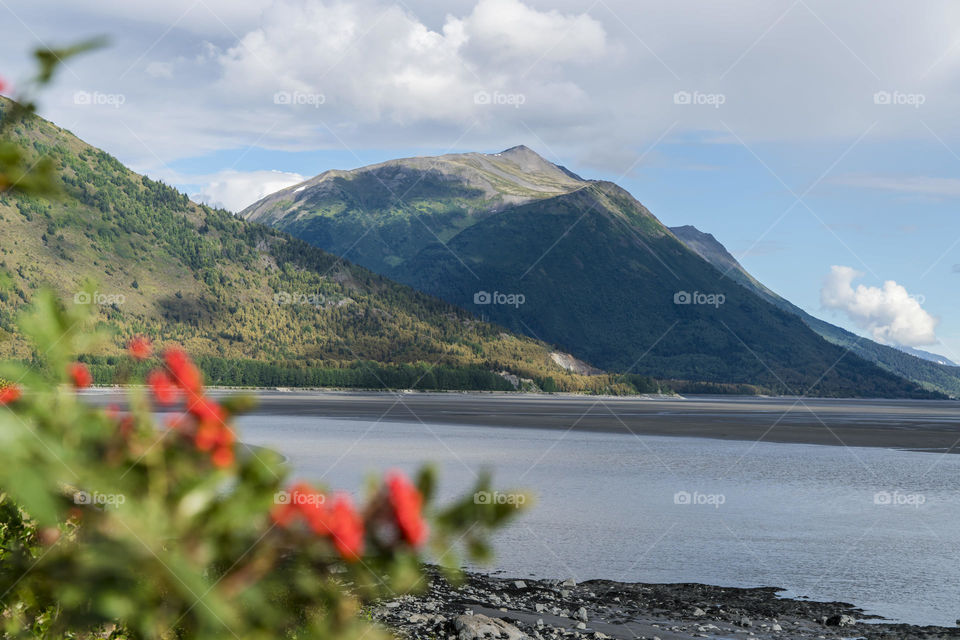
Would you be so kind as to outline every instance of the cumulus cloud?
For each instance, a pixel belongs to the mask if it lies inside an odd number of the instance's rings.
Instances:
[[[198,193],[191,195],[191,199],[216,207],[221,207],[233,212],[238,212],[244,208],[271,193],[303,181],[305,177],[299,174],[276,171],[260,171],[244,172],[229,170],[210,176],[208,181]]]
[[[496,95],[522,95],[523,104],[538,101],[556,107],[584,101],[576,83],[550,73],[551,63],[587,64],[605,54],[606,34],[600,23],[584,14],[572,15],[534,10],[518,0],[479,0],[471,13],[462,19],[448,16],[441,29],[434,31],[398,4],[341,1],[308,3],[280,0],[264,16],[263,25],[245,35],[216,59],[221,67],[220,86],[272,107],[274,114],[295,108],[298,118],[319,122],[349,114],[354,123],[406,125],[437,123],[467,127],[472,120],[503,116],[490,107],[514,105],[496,104]],[[517,83],[518,73],[536,67],[539,72]],[[492,97],[494,104],[476,97],[483,92]],[[277,92],[290,96],[290,101],[276,99]]]
[[[157,78],[164,78],[169,79],[173,77],[173,64],[169,62],[161,62],[155,61],[148,64],[145,71],[148,75]]]
[[[909,294],[905,287],[891,280],[885,281],[882,287],[874,287],[861,284],[853,288],[853,281],[865,275],[851,267],[834,265],[824,282],[821,291],[821,303],[824,308],[843,312],[859,327],[869,332],[875,340],[887,344],[915,347],[938,343],[935,331],[938,321],[922,308],[922,297]]]
[[[606,32],[599,22],[586,14],[564,15],[555,10],[539,11],[517,0],[480,0],[469,16],[462,20],[448,18],[444,31],[458,36],[470,57],[498,60],[526,60],[531,67],[539,60],[561,61],[581,61],[595,59],[607,52]]]
[[[639,3],[632,0],[551,3],[546,0],[256,0],[247,2],[175,0],[141,5],[112,0],[66,5],[50,0],[34,0],[17,11],[31,29],[13,30],[0,43],[0,55],[14,67],[33,43],[31,31],[69,42],[80,27],[91,24],[115,37],[110,50],[77,59],[43,101],[44,114],[144,171],[174,160],[253,145],[269,149],[377,148],[496,149],[523,142],[578,165],[589,165],[615,175],[627,170],[642,151],[666,134],[726,144],[856,139],[872,124],[869,138],[930,138],[928,126],[951,146],[960,135],[960,47],[954,46],[960,23],[960,5],[949,0],[931,0],[923,13],[897,0],[731,1],[699,4],[692,13],[686,3]],[[75,104],[73,94],[79,90],[125,95],[124,107],[108,111]],[[904,189],[954,190],[951,184],[903,185]],[[301,93],[302,101],[274,102],[276,92]],[[899,96],[923,95],[923,104],[897,101]],[[675,102],[678,91],[694,96],[688,103]],[[28,71],[26,60],[22,69],[5,68],[6,76]],[[883,91],[892,96],[888,102],[874,100]]]

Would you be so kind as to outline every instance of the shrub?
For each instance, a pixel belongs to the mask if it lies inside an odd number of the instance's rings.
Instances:
[[[517,513],[516,507],[474,500],[472,494],[442,508],[433,505],[434,473],[424,468],[413,482],[393,471],[384,482],[372,482],[364,500],[357,505],[349,495],[301,482],[290,485],[287,469],[276,452],[246,447],[235,439],[231,418],[251,407],[254,399],[238,395],[219,402],[206,395],[199,371],[185,352],[171,345],[155,356],[146,340],[130,342],[130,357],[153,364],[144,389],[130,388],[125,407],[94,408],[76,390],[89,382],[89,372],[73,358],[106,338],[87,328],[83,306],[63,307],[46,291],[20,326],[34,340],[39,366],[9,363],[0,368],[14,394],[0,398],[0,619],[5,637],[255,638],[376,638],[384,636],[358,613],[365,602],[422,587],[421,553],[454,571],[463,548],[474,561],[487,557],[489,532]],[[157,425],[154,416],[159,410],[176,412],[164,425]],[[482,477],[474,491],[489,491],[489,481]]]

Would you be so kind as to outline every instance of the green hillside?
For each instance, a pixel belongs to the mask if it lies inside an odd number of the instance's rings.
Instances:
[[[252,205],[242,213],[244,218],[272,225],[320,247],[381,273],[389,273],[411,255],[432,243],[445,242],[465,228],[504,208],[569,192],[588,184],[580,178],[544,160],[526,147],[520,146],[495,154],[474,153],[394,160],[351,171],[328,171],[312,179],[277,192]]]
[[[62,194],[55,200],[0,193],[0,281],[0,356],[30,359],[31,351],[18,331],[16,317],[43,287],[51,288],[69,303],[91,303],[97,324],[114,330],[117,342],[87,357],[103,380],[126,337],[143,332],[159,343],[178,342],[200,357],[215,382],[259,384],[319,384],[435,388],[514,388],[496,372],[504,371],[569,390],[602,390],[613,384],[608,376],[589,377],[570,374],[555,363],[546,345],[479,321],[453,306],[358,267],[278,231],[194,203],[171,187],[131,172],[112,157],[41,118],[31,116],[16,125],[11,135],[23,147],[55,160]],[[2,98],[0,114],[13,104]]]
[[[244,215],[274,224],[330,251],[342,251],[360,263],[519,332],[547,341],[600,368],[672,379],[755,385],[772,392],[852,396],[925,397],[929,392],[823,340],[799,319],[731,281],[682,243],[631,195],[610,182],[584,181],[522,148],[523,162],[512,162],[511,186],[519,183],[530,165],[542,176],[546,165],[569,180],[563,193],[543,194],[509,206],[490,206],[497,198],[486,193],[467,207],[457,199],[467,182],[450,171],[441,178],[434,172],[448,157],[387,162],[403,174],[403,183],[414,193],[425,182],[436,179],[417,202],[431,213],[420,220],[385,188],[378,199],[355,205],[370,192],[371,177],[387,178],[379,169],[355,170],[331,193],[323,176],[288,189],[298,197],[270,213],[281,194],[276,194],[244,211]],[[378,236],[392,257],[388,264],[354,248],[371,236]],[[400,209],[408,228],[431,225],[437,236],[394,239]],[[675,304],[675,295],[681,292],[723,295],[723,305]],[[481,292],[498,293],[506,304],[488,303]],[[323,194],[323,211],[315,209],[314,189]],[[518,154],[517,148],[487,157],[501,159]],[[423,160],[431,160],[430,170],[422,169]]]

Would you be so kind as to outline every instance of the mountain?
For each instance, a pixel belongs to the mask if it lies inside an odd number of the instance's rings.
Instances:
[[[951,366],[952,367],[957,367],[957,364],[946,357],[942,355],[911,347],[905,346],[898,346],[897,348],[904,352],[921,359],[927,360],[938,364]]]
[[[412,254],[433,243],[446,241],[471,225],[509,207],[559,195],[581,188],[586,182],[574,174],[545,160],[525,146],[518,146],[497,154],[470,153],[394,160],[350,171],[330,170],[304,182],[271,194],[242,212],[245,219],[275,226],[315,245],[381,273],[389,273]]]
[[[92,306],[96,323],[119,334],[116,343],[85,357],[101,378],[108,375],[125,337],[144,332],[160,343],[179,342],[198,355],[214,382],[249,384],[291,384],[449,388],[512,388],[500,371],[518,378],[536,379],[562,389],[608,391],[612,377],[573,375],[557,362],[574,361],[542,343],[477,320],[463,310],[385,278],[281,232],[192,202],[174,189],[128,170],[116,159],[45,120],[32,116],[17,124],[12,135],[21,147],[52,158],[57,163],[61,194],[56,200],[0,193],[0,357],[31,358],[31,352],[16,324],[17,313],[45,286],[69,301]],[[0,116],[13,103],[0,98]],[[83,288],[87,281],[97,282],[94,290]]]
[[[692,226],[671,227],[673,234],[692,250],[712,264],[732,280],[747,288],[777,307],[802,319],[809,327],[831,343],[847,348],[860,357],[894,374],[915,382],[925,388],[960,398],[960,369],[946,358],[915,349],[883,345],[816,318],[773,292],[748,273],[742,266],[713,235],[702,232]]]
[[[583,179],[548,162],[524,146],[494,154],[475,153],[396,160],[351,171],[332,171],[267,197],[240,213],[247,219],[264,222],[511,329],[556,345],[598,368],[679,380],[758,385],[771,392],[864,396],[928,396],[922,389],[824,340],[799,319],[728,278],[682,242],[631,195],[613,183]]]

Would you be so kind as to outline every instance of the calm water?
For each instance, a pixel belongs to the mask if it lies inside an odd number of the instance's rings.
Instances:
[[[498,488],[524,487],[536,495],[536,504],[519,522],[498,536],[495,568],[515,576],[657,582],[697,582],[733,586],[785,586],[787,595],[851,602],[871,612],[910,623],[952,625],[960,615],[960,456],[877,449],[722,441],[523,429],[393,423],[283,416],[252,416],[239,420],[241,436],[246,442],[275,448],[289,456],[297,476],[358,492],[369,473],[392,468],[415,470],[422,461],[434,461],[440,466],[442,496],[451,497],[469,489],[479,469],[492,469]]]

